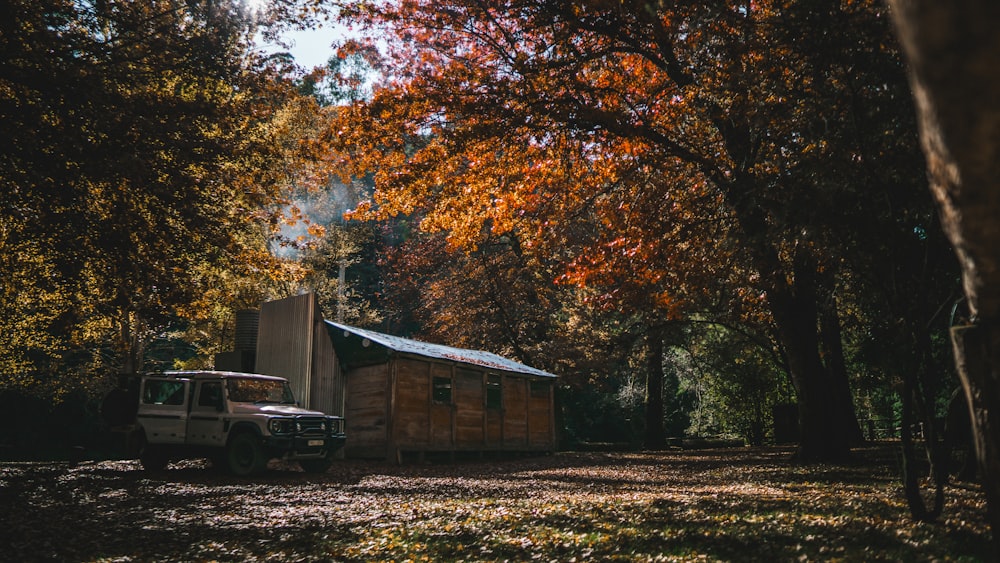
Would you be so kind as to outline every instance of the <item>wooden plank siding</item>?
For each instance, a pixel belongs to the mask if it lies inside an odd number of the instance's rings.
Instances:
[[[455,444],[457,449],[482,449],[485,444],[485,395],[484,372],[461,368],[456,368],[453,384],[453,397],[455,413]]]
[[[431,386],[435,385],[435,380],[447,380],[451,390],[450,397],[445,401],[433,397],[434,391],[432,387],[432,395],[429,402],[430,408],[430,442],[427,449],[436,450],[450,450],[454,448],[454,399],[453,366],[432,362],[430,364]]]
[[[317,326],[313,334],[314,344],[312,352],[311,381],[309,387],[309,402],[302,404],[308,408],[330,414],[342,416],[344,412],[345,390],[341,368],[332,343],[323,326]]]
[[[486,449],[502,449],[503,445],[503,412],[501,408],[496,409],[487,409],[487,415],[486,430],[487,434],[485,442]]]
[[[530,447],[545,447],[553,442],[554,430],[554,417],[552,417],[554,401],[552,383],[545,381],[529,381],[529,395],[527,415],[528,429],[528,441]]]
[[[503,375],[466,366],[406,357],[396,357],[386,364],[352,369],[348,377],[348,430],[361,430],[357,435],[348,434],[347,453],[348,457],[376,457],[398,462],[406,454],[436,452],[552,451],[555,447],[551,382],[546,381],[532,394],[532,378]],[[487,408],[487,380],[490,375],[499,378],[502,403],[501,408]],[[387,410],[387,426],[378,426],[369,422],[383,401]],[[385,395],[377,392],[388,385]],[[361,421],[351,421],[351,417],[362,417]],[[359,380],[373,380],[362,385]]]
[[[393,444],[412,444],[416,446],[428,446],[431,442],[428,406],[430,402],[431,390],[430,380],[428,376],[429,364],[403,359],[393,361],[396,371],[396,376],[393,389]]]
[[[349,399],[346,403],[345,424],[345,431],[347,438],[344,449],[346,457],[384,457],[388,443],[388,414],[389,364],[381,364],[353,369],[346,379],[346,394]]]
[[[502,383],[503,395],[503,444],[505,449],[511,449],[528,448],[528,400],[527,379],[505,376]]]

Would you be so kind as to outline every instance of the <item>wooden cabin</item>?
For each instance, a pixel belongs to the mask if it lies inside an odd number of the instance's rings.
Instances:
[[[346,457],[385,459],[398,462],[410,454],[473,452],[550,452],[556,448],[554,385],[557,376],[490,353],[421,342],[322,320],[317,312],[315,296],[309,294],[263,304],[259,321],[256,365],[257,372],[288,377],[302,405],[345,416],[347,440],[344,450]]]

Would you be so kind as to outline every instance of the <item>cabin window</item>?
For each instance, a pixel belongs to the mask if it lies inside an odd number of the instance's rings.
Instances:
[[[530,387],[531,398],[548,398],[551,385],[548,381],[532,381]]]
[[[496,374],[488,374],[486,382],[486,407],[489,409],[498,409],[502,408],[502,383],[501,376]]]
[[[434,402],[446,404],[451,404],[452,400],[452,382],[451,378],[445,377],[433,377],[433,384],[432,397]]]

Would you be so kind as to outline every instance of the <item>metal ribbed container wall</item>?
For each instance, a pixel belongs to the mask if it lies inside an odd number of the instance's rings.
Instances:
[[[235,347],[236,351],[255,351],[257,346],[260,313],[256,310],[241,310],[236,312]]]
[[[327,333],[315,294],[309,293],[263,304],[260,315],[259,345],[257,349],[255,370],[259,373],[284,377],[288,379],[296,398],[304,407],[339,416],[343,413],[344,387],[333,344]]]

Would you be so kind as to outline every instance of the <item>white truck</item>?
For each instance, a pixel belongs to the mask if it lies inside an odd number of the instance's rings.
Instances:
[[[106,410],[116,411],[118,420],[133,419],[127,427],[133,436],[134,452],[146,470],[162,470],[173,459],[206,457],[239,477],[261,473],[269,460],[277,458],[296,461],[307,472],[324,472],[330,467],[335,453],[345,442],[343,418],[301,408],[296,403],[287,380],[279,377],[222,371],[173,371],[143,375],[131,385],[133,391],[119,394],[119,399],[105,402]],[[136,393],[138,401],[135,409],[124,409],[123,400],[135,405]],[[135,416],[121,417],[122,411]]]

